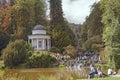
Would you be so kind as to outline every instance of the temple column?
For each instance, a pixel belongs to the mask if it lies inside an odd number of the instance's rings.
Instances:
[[[47,38],[46,42],[47,40],[47,46],[46,47],[48,51],[49,48],[49,43]]]
[[[50,47],[50,39],[47,39],[47,48],[49,51]]]
[[[51,39],[49,39],[49,50],[51,47]]]
[[[33,37],[31,40],[32,47],[34,47],[33,42]]]
[[[37,44],[37,51],[39,48],[38,38],[36,39],[37,43],[36,46]]]
[[[42,45],[43,50],[45,50],[45,39],[43,39],[43,44],[42,42],[43,47]]]

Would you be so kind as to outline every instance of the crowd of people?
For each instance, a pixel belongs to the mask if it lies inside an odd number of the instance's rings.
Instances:
[[[66,67],[71,69],[75,69],[73,68],[78,69],[80,68],[77,68],[82,66],[83,67],[88,67],[90,65],[90,70],[91,70],[89,74],[88,73],[88,78],[93,78],[95,74],[96,75],[99,77],[104,77],[109,75],[113,75],[117,73],[110,68],[108,70],[107,74],[105,74],[101,67],[102,66],[98,66],[96,69],[95,65],[93,65],[96,64],[96,63],[100,63],[103,64],[103,61],[99,55],[95,53],[89,52],[88,52],[80,53],[82,52],[78,53],[78,54],[75,59],[71,60],[68,60],[67,58],[67,54],[68,53],[64,52],[63,53],[61,56],[58,52],[56,55],[56,59],[60,62],[65,62],[66,63]],[[80,63],[81,66],[79,66]],[[90,63],[95,63],[92,64]]]

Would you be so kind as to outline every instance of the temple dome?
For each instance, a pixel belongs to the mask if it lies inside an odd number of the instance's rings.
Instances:
[[[45,30],[44,26],[40,25],[36,25],[33,29],[34,30]]]

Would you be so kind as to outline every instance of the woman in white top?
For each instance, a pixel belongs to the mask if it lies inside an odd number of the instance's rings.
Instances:
[[[113,72],[111,68],[109,68],[108,71],[108,75],[112,75]]]

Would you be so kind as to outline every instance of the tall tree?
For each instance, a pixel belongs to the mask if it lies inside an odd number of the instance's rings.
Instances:
[[[80,32],[79,36],[80,34],[80,39],[79,37],[80,41],[80,47],[82,47],[85,42],[88,38],[88,36],[87,38],[88,34],[87,31],[88,33],[87,24],[87,19],[83,24],[81,28]]]
[[[101,21],[102,17],[101,18],[102,14],[102,10],[100,8],[100,3],[98,2],[99,3],[94,3],[91,8],[91,12],[87,20],[89,21],[87,21],[88,23],[88,38],[90,38],[94,36],[101,35],[102,35],[103,31],[103,25]]]
[[[62,5],[60,4],[62,4],[61,0],[50,0],[50,28],[52,39],[52,46],[62,49],[62,48],[67,46],[73,43],[72,42],[73,40],[71,39],[74,39],[72,33],[73,35],[73,33],[69,27],[68,26],[64,19],[62,9]]]
[[[86,19],[86,20],[83,25],[81,30],[81,34],[80,32],[81,38],[80,39],[82,43],[82,47],[87,50],[94,51],[95,52],[99,52],[103,46],[102,38],[103,28],[103,24],[101,22],[102,10],[100,8],[100,3],[94,3],[91,9],[91,13],[90,14]]]
[[[61,25],[62,27],[62,29],[65,25],[64,18],[63,18],[62,5],[60,4],[62,4],[61,0],[50,0],[50,19],[51,17],[50,24],[52,29],[56,27],[57,25]]]
[[[0,3],[0,29],[5,32],[10,33],[11,33],[11,25],[10,27],[11,21],[11,10],[12,6],[10,6],[10,5],[6,3],[6,5],[1,5]]]
[[[27,39],[27,35],[30,34],[32,29],[34,25],[39,24],[45,25],[46,24],[45,19],[45,13],[43,0],[38,0],[40,1],[36,0],[16,0],[16,2],[14,6],[13,5],[12,16],[13,14],[12,18],[13,22],[13,27],[15,24],[15,38],[21,38],[26,40]]]
[[[109,57],[109,62],[111,67],[113,64],[113,67],[118,69],[119,67],[120,69],[120,64],[119,60],[120,62],[119,56],[120,58],[120,52],[119,54],[120,50],[120,0],[111,0],[105,1],[107,0],[101,0],[101,9],[103,10],[102,23],[104,24],[104,28],[103,39],[105,43],[105,47]]]
[[[16,3],[13,8],[13,15],[14,15],[13,19],[15,19],[15,21],[13,25],[16,24],[15,37],[15,38],[19,38],[22,39],[20,38],[25,39],[27,38],[27,34],[29,33],[28,30],[29,32],[29,28],[30,30],[32,25],[33,27],[33,21],[30,21],[34,19],[30,12],[34,11],[28,6],[32,5],[26,0],[22,1],[24,0],[17,0]],[[33,2],[32,3],[33,5]]]
[[[34,7],[35,17],[34,15],[35,19],[35,24],[39,24],[47,26],[46,14],[45,16],[46,12],[45,11],[45,4],[44,0],[34,0]]]

